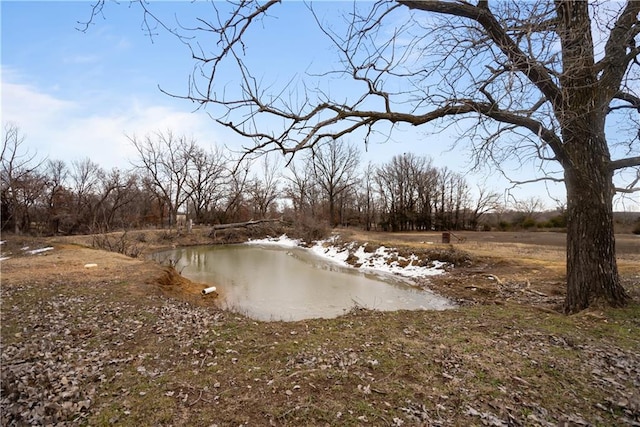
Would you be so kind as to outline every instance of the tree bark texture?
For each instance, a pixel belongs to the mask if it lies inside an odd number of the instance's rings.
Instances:
[[[560,121],[563,142],[562,158],[567,192],[567,292],[564,310],[568,313],[575,313],[600,302],[616,307],[624,306],[629,298],[620,281],[616,260],[612,201],[615,193],[610,153],[605,134],[605,121],[611,94],[606,83],[599,82],[595,71],[590,19],[587,2],[573,1],[556,1],[556,8],[560,25],[557,30],[562,44],[562,59],[563,73],[559,76],[562,90],[562,103],[555,103],[556,115]]]
[[[580,156],[575,152],[571,159],[575,166],[565,169],[565,182],[567,193],[567,293],[564,307],[565,313],[575,313],[601,302],[615,307],[625,306],[629,298],[620,281],[616,262],[612,204],[613,190],[612,173],[607,170],[607,162],[588,156]],[[592,144],[599,144],[593,134],[586,133],[581,143],[579,153],[586,154],[594,151],[584,147]]]

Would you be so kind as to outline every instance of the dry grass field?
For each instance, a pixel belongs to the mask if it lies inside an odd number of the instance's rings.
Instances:
[[[557,233],[455,233],[450,245],[441,244],[439,233],[386,234],[339,231],[343,239],[382,244],[430,256],[443,254],[458,264],[426,285],[460,303],[457,309],[439,312],[419,311],[378,312],[355,308],[340,318],[285,322],[260,322],[216,308],[214,299],[199,295],[204,285],[193,283],[144,258],[144,254],[164,247],[215,243],[204,229],[185,235],[160,230],[111,235],[112,244],[139,256],[135,258],[90,247],[99,241],[94,236],[42,239],[3,236],[2,252],[13,256],[1,262],[2,425],[182,425],[186,426],[269,425],[387,425],[391,426],[434,425],[552,426],[563,425],[640,425],[640,236],[617,235],[618,256],[624,284],[635,299],[628,308],[615,310],[597,307],[569,317],[557,312],[564,296],[564,235]],[[24,248],[54,247],[35,255],[24,255]]]

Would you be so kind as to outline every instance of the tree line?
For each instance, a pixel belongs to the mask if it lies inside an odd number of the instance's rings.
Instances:
[[[290,220],[323,222],[330,226],[351,226],[392,231],[478,229],[483,214],[501,207],[499,194],[479,188],[474,195],[469,184],[463,176],[444,167],[435,166],[432,159],[410,153],[395,156],[385,164],[361,166],[361,154],[356,146],[336,140],[320,145],[306,155],[297,157],[284,169],[282,159],[266,156],[253,160],[238,160],[218,147],[204,149],[193,139],[167,131],[151,133],[142,138],[128,137],[138,154],[127,170],[116,168],[106,170],[89,158],[70,161],[51,159],[40,160],[28,148],[24,137],[16,124],[6,123],[4,129],[1,165],[1,186],[0,193],[2,230],[21,233],[60,234],[92,233],[143,227],[173,227],[186,218],[197,224],[220,224],[266,218],[285,217]]]

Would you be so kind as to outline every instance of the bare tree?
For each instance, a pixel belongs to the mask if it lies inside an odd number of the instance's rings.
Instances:
[[[211,211],[215,209],[223,195],[223,189],[227,178],[226,157],[222,151],[216,147],[208,152],[199,147],[194,149],[191,155],[192,170],[187,176],[186,184],[189,189],[191,204],[195,220],[200,223],[205,221],[208,218]]]
[[[360,154],[355,146],[335,140],[333,140],[313,148],[311,157],[309,157],[309,167],[312,172],[314,181],[320,188],[326,200],[328,207],[328,218],[331,225],[334,226],[339,225],[340,219],[337,214],[337,206],[339,198],[345,194],[357,181],[358,167],[360,159]]]
[[[104,173],[100,165],[94,162],[89,157],[78,160],[71,161],[70,181],[70,185],[75,201],[73,208],[73,215],[74,219],[70,232],[76,232],[81,229],[86,232],[88,228],[93,226],[92,222],[97,204],[97,192],[101,177]]]
[[[0,200],[2,204],[2,229],[13,227],[14,233],[28,232],[31,224],[30,215],[30,208],[34,205],[46,182],[38,171],[44,160],[37,160],[37,153],[31,153],[24,146],[25,137],[17,124],[9,122],[4,124],[3,133],[3,144],[0,156]]]
[[[133,174],[128,172],[124,172],[117,168],[113,168],[110,172],[100,174],[99,185],[96,192],[97,200],[92,221],[92,226],[104,231],[108,231],[117,226],[125,228],[130,228],[135,221],[127,220],[132,218],[123,212],[129,207],[134,205],[138,196],[137,177]]]
[[[371,231],[372,225],[375,225],[377,211],[376,207],[375,192],[375,168],[373,164],[369,163],[363,172],[363,175],[361,181],[361,187],[358,198],[358,206],[360,211],[361,223],[367,231]]]
[[[527,198],[514,201],[514,209],[518,212],[522,214],[526,218],[536,219],[539,215],[545,208],[545,204],[541,198],[537,196],[532,196]]]
[[[223,205],[221,215],[217,217],[222,223],[226,223],[236,221],[249,220],[246,210],[246,188],[247,188],[250,165],[248,159],[242,159],[228,172],[225,195],[223,199]]]
[[[254,206],[254,213],[261,219],[266,218],[269,210],[280,195],[279,184],[281,175],[280,173],[281,163],[280,158],[273,160],[266,154],[262,159],[260,167],[260,176],[255,175],[249,184],[248,189],[250,195]]]
[[[484,215],[490,212],[495,211],[500,208],[501,204],[500,201],[502,196],[498,193],[489,191],[485,186],[479,185],[477,186],[478,192],[477,198],[470,217],[469,224],[471,229],[477,229],[481,219]]]
[[[638,42],[640,2],[631,0],[618,2],[556,0],[551,1],[472,1],[403,0],[354,3],[350,12],[341,18],[346,26],[331,25],[336,17],[314,17],[340,56],[342,69],[329,69],[323,76],[351,79],[362,92],[353,96],[306,85],[303,98],[296,98],[297,88],[264,88],[245,60],[245,40],[254,28],[271,23],[264,17],[277,14],[279,0],[259,1],[250,0],[233,3],[229,15],[212,2],[211,20],[204,17],[193,27],[218,41],[214,53],[204,52],[197,34],[179,34],[186,25],[163,25],[190,46],[196,66],[190,92],[182,97],[201,104],[219,108],[218,123],[256,141],[255,151],[277,149],[289,154],[358,131],[367,140],[379,130],[390,131],[401,124],[416,126],[457,121],[462,129],[470,123],[461,140],[468,141],[477,163],[498,168],[507,160],[537,163],[544,176],[535,179],[563,181],[567,192],[567,285],[566,312],[577,312],[600,300],[612,306],[625,306],[629,297],[620,282],[615,254],[612,202],[615,193],[614,174],[627,168],[640,168],[640,150],[636,131],[617,143],[605,133],[608,116],[640,111],[640,95],[637,91],[640,47]],[[218,87],[218,73],[228,72],[228,66],[236,66],[242,90],[230,92]],[[152,4],[141,0],[145,22],[153,18]],[[626,192],[639,191],[635,184],[616,187]],[[283,124],[279,131],[272,128],[274,120]]]
[[[431,228],[431,214],[434,203],[435,185],[435,170],[431,165],[431,160],[425,157],[417,156],[411,153],[406,153],[393,157],[390,161],[380,166],[377,171],[376,179],[379,193],[383,203],[383,213],[386,217],[384,223],[394,231],[421,228]]]
[[[50,232],[55,234],[59,232],[62,224],[69,216],[72,209],[71,194],[66,187],[69,174],[68,168],[65,162],[61,160],[47,160],[45,171],[46,179],[46,207],[47,217],[49,222]]]
[[[422,166],[417,171],[415,179],[416,181],[417,203],[416,209],[417,211],[417,225],[418,229],[429,230],[433,229],[433,212],[435,205],[435,193],[438,174],[438,170],[432,164],[431,159],[424,158]]]
[[[470,193],[468,185],[464,177],[444,167],[438,170],[435,178],[436,186],[434,206],[435,218],[435,228],[442,230],[452,230],[464,228],[466,221],[466,211],[470,205]]]
[[[143,171],[157,194],[168,205],[170,214],[169,219],[171,226],[175,225],[178,210],[182,207],[189,198],[193,189],[188,188],[187,183],[190,172],[191,162],[194,157],[194,152],[197,148],[195,140],[182,136],[175,135],[169,130],[165,132],[158,131],[153,135],[147,135],[141,140],[135,136],[127,137],[136,149],[139,155],[138,162],[133,165],[138,169]]]
[[[312,182],[311,173],[306,166],[306,164],[301,167],[297,167],[295,163],[291,163],[288,168],[291,173],[284,176],[287,182],[285,186],[284,192],[291,201],[293,205],[294,212],[299,216],[308,214],[313,216],[313,210],[310,208],[314,205],[314,200],[312,196]]]

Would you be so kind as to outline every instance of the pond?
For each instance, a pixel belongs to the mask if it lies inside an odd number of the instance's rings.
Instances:
[[[354,268],[344,267],[316,255],[310,251],[302,248],[284,248],[254,245],[229,245],[225,246],[204,246],[175,249],[156,254],[154,258],[161,262],[171,259],[184,277],[196,282],[216,286],[219,294],[218,303],[221,308],[244,314],[254,319],[267,321],[278,320],[291,321],[314,318],[330,318],[339,316],[356,306],[385,311],[404,309],[415,310],[422,309],[441,310],[454,307],[450,301],[431,292],[410,285],[408,281],[389,274],[364,273]]]

